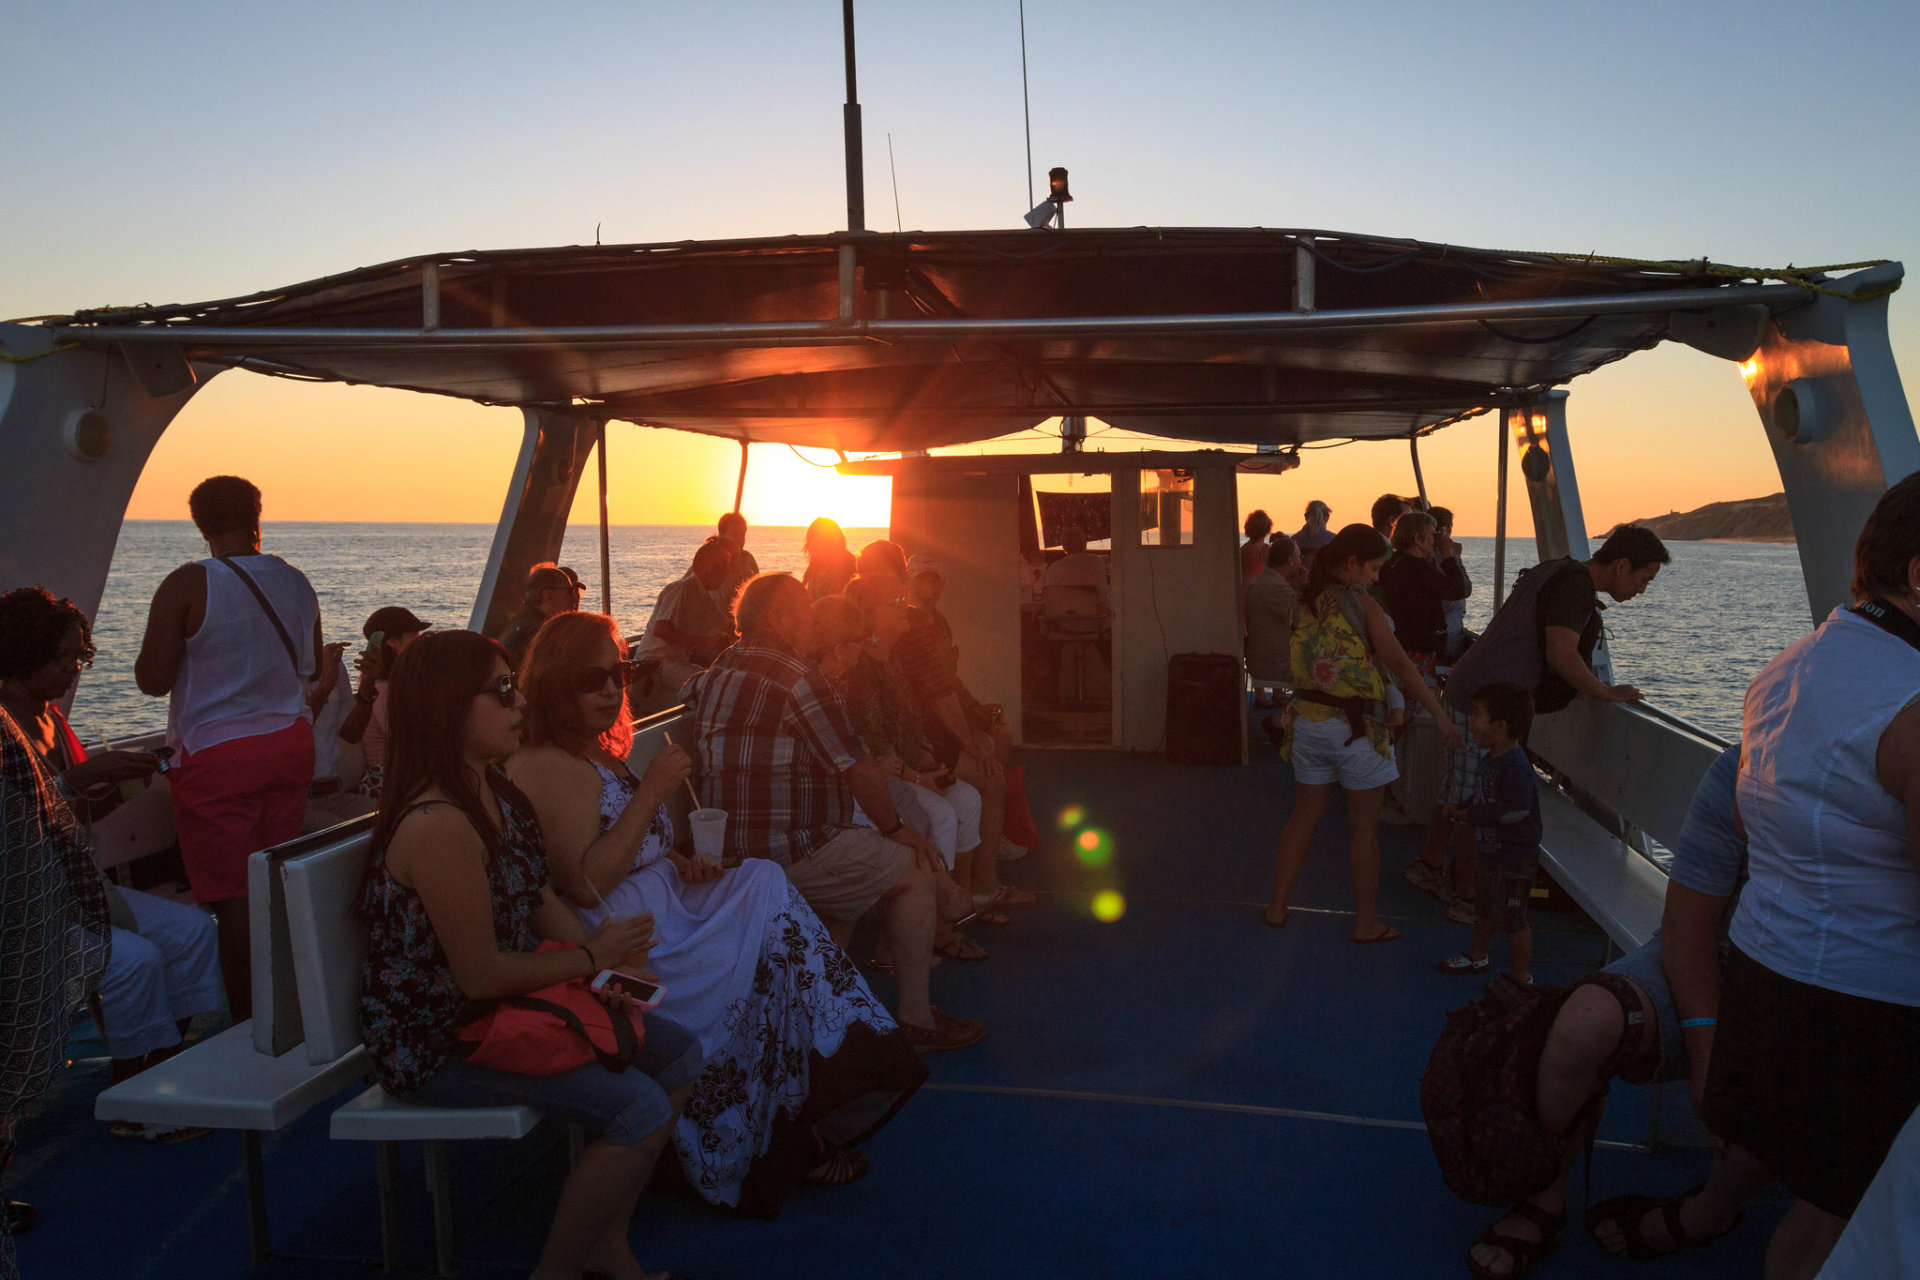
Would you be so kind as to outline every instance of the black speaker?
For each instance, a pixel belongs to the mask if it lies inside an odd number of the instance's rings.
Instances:
[[[1241,701],[1243,697],[1241,663],[1229,654],[1178,654],[1169,658],[1166,715],[1166,755],[1171,763],[1215,765],[1238,765],[1242,757]]]

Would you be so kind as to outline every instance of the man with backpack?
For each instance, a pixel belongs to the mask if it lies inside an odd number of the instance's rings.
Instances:
[[[217,918],[220,956],[230,1015],[236,1024],[250,1016],[251,972],[247,861],[253,852],[300,836],[314,763],[313,708],[330,697],[339,662],[318,663],[323,649],[317,596],[305,575],[279,557],[261,553],[261,493],[251,482],[237,476],[215,476],[198,485],[189,497],[189,512],[207,544],[209,557],[174,569],[155,592],[135,672],[137,686],[149,696],[170,696],[168,744],[175,752],[169,787],[181,854],[194,897]]]
[[[1709,770],[1693,800],[1673,861],[1661,933],[1566,993],[1544,988],[1529,993],[1498,978],[1487,998],[1452,1014],[1423,1081],[1422,1102],[1445,1179],[1464,1199],[1512,1205],[1507,1215],[1479,1235],[1469,1250],[1468,1269],[1476,1277],[1522,1278],[1559,1245],[1565,1223],[1568,1178],[1599,1121],[1608,1082],[1615,1075],[1636,1084],[1689,1080],[1697,1109],[1705,1084],[1727,921],[1744,878],[1746,853],[1733,808],[1740,752],[1730,747]],[[1623,1195],[1593,1204],[1586,1213],[1587,1230],[1602,1249],[1639,1261],[1707,1244],[1733,1229],[1744,1206],[1770,1179],[1756,1158],[1739,1147],[1714,1140],[1714,1168],[1705,1183],[1677,1196]]]
[[[1630,685],[1609,685],[1592,673],[1592,659],[1603,629],[1601,591],[1617,602],[1629,601],[1644,592],[1671,556],[1656,534],[1631,523],[1615,529],[1591,558],[1580,562],[1567,557],[1544,562],[1523,572],[1479,639],[1453,667],[1443,698],[1455,728],[1464,735],[1476,691],[1495,681],[1514,683],[1533,695],[1536,715],[1562,710],[1578,695],[1616,703],[1638,701],[1642,694]],[[1407,866],[1407,879],[1445,901],[1454,897],[1454,887],[1473,884],[1462,869],[1449,884],[1444,856],[1459,824],[1436,813],[1419,859]],[[1449,809],[1470,803],[1484,752],[1468,740],[1460,751],[1447,751],[1437,803]],[[1471,924],[1471,907],[1462,898],[1448,918]],[[1457,846],[1461,857],[1472,858],[1470,841]]]

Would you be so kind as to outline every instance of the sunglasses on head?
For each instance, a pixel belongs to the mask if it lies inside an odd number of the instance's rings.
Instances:
[[[515,675],[508,673],[486,683],[476,696],[492,695],[497,697],[502,707],[511,709],[515,704],[517,696],[517,687]]]
[[[610,679],[619,687],[623,688],[634,682],[638,675],[639,663],[627,659],[610,667],[589,667],[579,670],[573,678],[572,684],[575,692],[581,694],[599,692]]]

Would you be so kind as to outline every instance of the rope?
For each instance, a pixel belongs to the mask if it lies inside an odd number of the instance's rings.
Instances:
[[[76,349],[84,344],[75,342],[58,345],[42,352],[24,356],[14,356],[0,351],[0,362],[17,365],[31,362]]]
[[[1889,260],[1874,260],[1799,268],[1791,265],[1780,269],[1755,268],[1713,263],[1705,258],[1694,260],[1646,260],[1602,255],[1552,252],[1521,253],[1516,256],[1532,256],[1576,265],[1587,264],[1670,271],[1676,274],[1734,280],[1781,280],[1819,293],[1852,301],[1864,301],[1891,294],[1901,286],[1898,281],[1871,286],[1858,292],[1835,289],[1815,280],[1813,276],[1886,265]]]

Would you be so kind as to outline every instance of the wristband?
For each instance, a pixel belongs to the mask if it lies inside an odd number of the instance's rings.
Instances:
[[[1679,1025],[1683,1029],[1702,1027],[1713,1027],[1717,1025],[1717,1017],[1696,1017],[1682,1020]]]
[[[596,958],[591,951],[587,943],[582,942],[580,948],[586,955],[590,962],[590,972],[597,974],[600,968]]]

